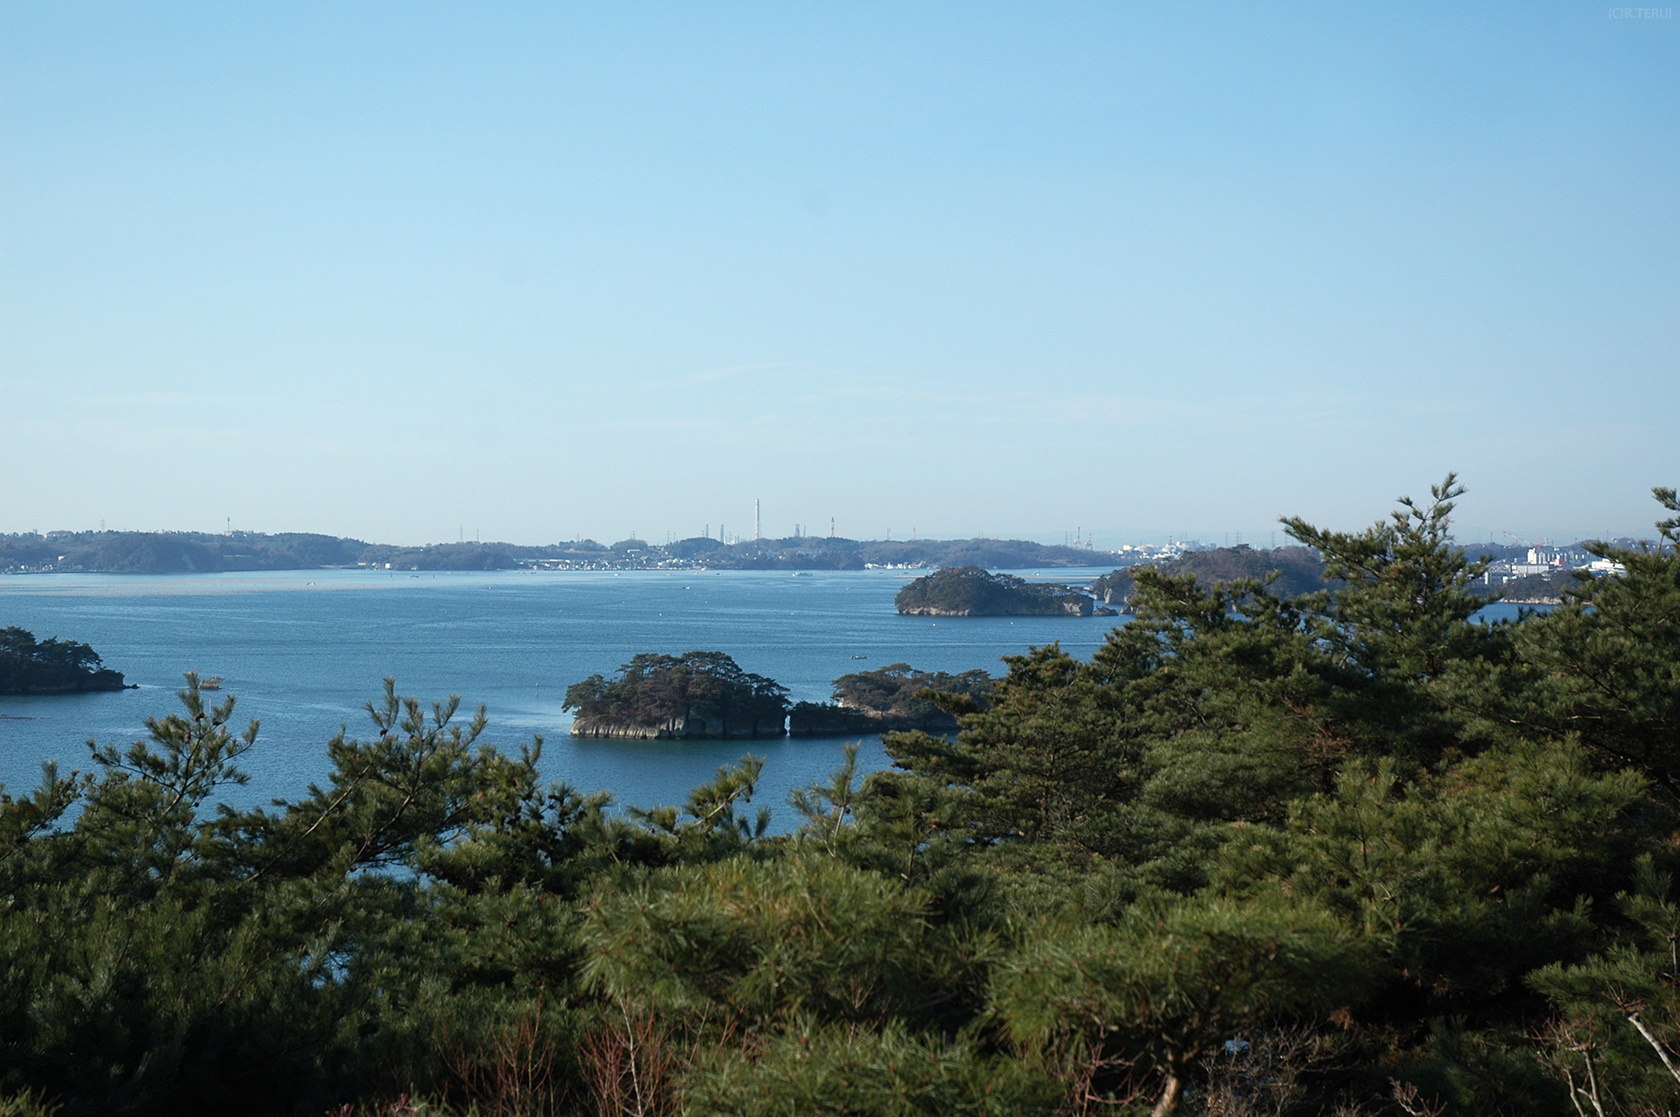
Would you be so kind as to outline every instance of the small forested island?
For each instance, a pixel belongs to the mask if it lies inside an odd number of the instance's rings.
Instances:
[[[678,656],[649,653],[638,654],[610,680],[596,674],[567,688],[564,709],[577,711],[571,730],[572,736],[645,739],[715,739],[783,736],[789,707],[787,689],[766,677],[744,671],[730,656],[718,651],[691,651]]]
[[[0,630],[0,695],[60,694],[130,689],[122,673],[102,667],[101,657],[88,644],[51,638],[39,642],[28,629],[12,626]]]
[[[912,730],[940,733],[955,732],[958,727],[957,714],[983,708],[993,680],[984,670],[972,670],[958,674],[919,671],[904,663],[896,663],[877,670],[846,674],[833,681],[833,700],[827,703],[799,702],[790,711],[789,732],[795,735],[825,735],[868,734]]]
[[[1114,611],[1099,607],[1090,595],[1063,585],[1033,583],[1012,575],[989,572],[979,566],[963,566],[943,569],[910,582],[894,597],[897,611],[904,615],[959,617],[978,616],[1100,616],[1115,615]]]

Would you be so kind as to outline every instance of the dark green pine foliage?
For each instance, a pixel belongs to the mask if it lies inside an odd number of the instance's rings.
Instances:
[[[1680,514],[1660,522],[1657,542],[1632,549],[1593,544],[1592,553],[1621,565],[1622,575],[1595,578],[1580,574],[1561,607],[1518,628],[1513,672],[1519,676],[1494,715],[1517,732],[1555,736],[1578,734],[1581,742],[1605,766],[1632,766],[1644,772],[1672,796],[1680,797],[1680,564],[1674,556],[1680,544]],[[1673,489],[1659,488],[1654,492],[1665,510],[1680,513],[1680,500]]]
[[[1342,722],[1356,747],[1428,764],[1455,745],[1462,719],[1456,711],[1449,679],[1453,673],[1498,652],[1503,630],[1471,620],[1487,602],[1468,587],[1486,571],[1486,560],[1473,560],[1450,541],[1449,522],[1455,499],[1465,491],[1450,473],[1423,505],[1404,497],[1389,521],[1354,534],[1321,530],[1295,517],[1283,520],[1291,536],[1322,553],[1325,577],[1341,583],[1338,589],[1321,593],[1313,624],[1314,635],[1346,677],[1335,702]]]

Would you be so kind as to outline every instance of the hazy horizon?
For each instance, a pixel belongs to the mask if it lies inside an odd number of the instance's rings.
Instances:
[[[1259,550],[1300,545],[1281,527],[1256,531],[1170,532],[1153,533],[1115,529],[1086,529],[1087,534],[1064,539],[1063,533],[981,534],[962,536],[932,536],[927,534],[882,536],[849,536],[839,532],[840,537],[859,543],[921,541],[938,543],[977,540],[1000,540],[1084,549],[1087,543],[1098,553],[1112,553],[1126,546],[1158,546],[1177,542],[1219,547],[1247,545]],[[467,534],[456,538],[387,539],[355,534],[336,536],[369,544],[412,548],[466,543],[528,547],[540,547],[586,541],[607,547],[633,538],[656,545],[716,536],[673,534],[672,539],[638,532],[633,534],[535,539],[475,538]],[[1623,533],[1591,532],[1518,534],[1457,523],[1453,524],[1452,537],[1469,549],[1479,542],[1505,546],[1561,546],[1599,540],[1656,540],[1655,529]],[[134,532],[153,534],[222,534],[214,529],[97,527],[88,529],[28,529],[47,538],[61,533]],[[306,529],[256,530],[233,526],[232,531],[259,535],[314,534],[331,535]],[[797,537],[792,534],[766,534],[762,538],[773,543]],[[731,529],[729,544],[754,542],[750,534],[740,537]],[[1335,525],[1356,528],[1365,525]]]
[[[1507,8],[960,6],[502,8],[10,4],[0,17],[0,530],[307,531],[408,545],[475,537],[518,543],[751,531],[753,499],[762,499],[766,535],[908,536],[1060,539],[1077,528],[1102,548],[1179,536],[1267,544],[1281,514],[1357,529],[1456,469],[1469,488],[1456,521],[1461,540],[1651,535],[1651,485],[1677,485],[1680,27],[1579,3]]]

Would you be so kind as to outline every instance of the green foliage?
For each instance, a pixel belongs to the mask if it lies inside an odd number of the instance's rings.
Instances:
[[[16,1053],[0,1089],[29,1086],[70,1100],[69,1112],[206,1104],[249,1083],[239,1067],[260,1049],[263,1019],[291,1011],[314,977],[301,941],[291,948],[293,965],[273,966],[272,943],[233,883],[215,871],[216,820],[202,818],[202,809],[221,783],[243,779],[233,761],[255,741],[255,723],[239,738],[227,728],[234,700],[207,709],[191,675],[181,696],[187,713],[147,721],[150,740],[125,749],[93,748],[102,777],[80,784],[80,811],[71,830],[43,830],[46,820],[62,815],[71,785],[51,772],[30,805],[8,804],[7,816],[20,816],[5,864],[6,903],[0,914],[0,1045]]]
[[[671,859],[690,860],[701,859],[708,860],[732,854],[752,839],[762,837],[769,824],[768,808],[761,808],[753,823],[736,814],[736,805],[750,801],[763,765],[763,759],[748,754],[738,763],[721,767],[714,780],[692,790],[683,809],[666,806],[649,809],[630,808],[627,813],[664,841]]]
[[[1020,951],[997,967],[992,998],[1008,1038],[1026,1050],[1066,1052],[1104,1066],[1152,1070],[1161,1075],[1169,1101],[1190,1069],[1207,1054],[1265,1021],[1327,1015],[1357,1000],[1370,984],[1372,968],[1368,943],[1328,911],[1272,892],[1237,901],[1210,897],[1167,905],[1139,904],[1114,926],[1040,924],[1029,931]],[[1094,1085],[1099,1094],[1114,1092],[1115,1083],[1100,1075]]]
[[[878,1030],[837,1026],[821,1027],[802,1019],[769,1040],[756,1060],[737,1050],[726,1049],[697,1068],[687,1094],[690,1112],[748,1117],[790,1114],[877,1115],[881,1117],[999,1117],[1054,1112],[1058,1090],[1030,1066],[979,1052],[973,1042],[920,1035],[890,1022]]]
[[[32,1090],[25,1090],[13,1095],[0,1095],[0,1117],[52,1117],[61,1110],[60,1106],[47,1102],[41,1094]]]
[[[834,1021],[923,1016],[941,1009],[974,977],[967,972],[985,944],[956,942],[930,922],[927,895],[827,858],[794,854],[768,863],[738,857],[707,865],[673,867],[592,898],[581,936],[588,956],[583,972],[586,983],[613,998],[632,998],[662,1010],[692,1013],[723,1011],[747,1024],[785,1021],[803,1013]]]
[[[31,843],[55,825],[81,794],[83,787],[76,777],[60,777],[56,763],[44,763],[41,785],[30,797],[15,800],[0,787],[0,886],[9,889],[19,886],[27,853],[34,852]]]
[[[1298,801],[1285,832],[1235,833],[1222,854],[1217,886],[1235,891],[1279,879],[1297,896],[1311,895],[1351,923],[1360,924],[1386,961],[1384,1004],[1393,1010],[1444,1016],[1503,1008],[1518,1018],[1530,1009],[1522,977],[1551,958],[1576,956],[1594,937],[1593,907],[1616,890],[1638,841],[1645,784],[1629,773],[1600,774],[1591,771],[1580,751],[1562,744],[1495,752],[1401,783],[1391,761],[1350,763],[1339,776],[1335,792]]]
[[[1422,506],[1406,496],[1389,519],[1359,533],[1325,532],[1295,517],[1283,520],[1291,536],[1321,552],[1325,578],[1338,582],[1314,619],[1314,634],[1341,668],[1351,674],[1353,684],[1337,702],[1349,732],[1366,750],[1398,754],[1427,762],[1454,745],[1459,727],[1448,682],[1449,675],[1497,652],[1501,633],[1471,619],[1486,603],[1468,587],[1487,567],[1451,544],[1449,517],[1463,489],[1450,473],[1440,485],[1431,487],[1431,500]]]
[[[1638,860],[1633,888],[1616,896],[1616,906],[1627,925],[1604,952],[1573,966],[1556,961],[1531,973],[1528,984],[1546,995],[1558,1012],[1543,1035],[1547,1062],[1564,1077],[1572,1094],[1588,1103],[1614,1110],[1658,1109],[1675,1098],[1680,1080],[1680,966],[1676,951],[1680,940],[1680,905],[1674,898],[1672,874],[1657,871],[1650,856]]]
[[[1634,549],[1594,545],[1593,552],[1622,565],[1622,575],[1580,579],[1560,607],[1517,628],[1516,649],[1503,681],[1507,684],[1491,711],[1498,722],[1530,734],[1573,734],[1605,764],[1635,766],[1676,798],[1680,798],[1680,553],[1680,515],[1659,524],[1659,545]],[[1655,490],[1662,507],[1680,513],[1680,500],[1670,488]]]

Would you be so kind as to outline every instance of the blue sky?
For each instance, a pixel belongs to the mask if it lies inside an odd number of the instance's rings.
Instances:
[[[1456,468],[1471,488],[1459,518],[1466,535],[1638,532],[1657,515],[1649,486],[1680,483],[1680,26],[1603,5],[809,5],[11,4],[0,9],[0,531],[66,528],[316,530],[382,540],[623,538],[747,531],[757,497],[769,532],[953,535],[1060,537],[1078,526],[1105,545],[1187,533],[1267,541],[1279,513],[1357,527]]]

